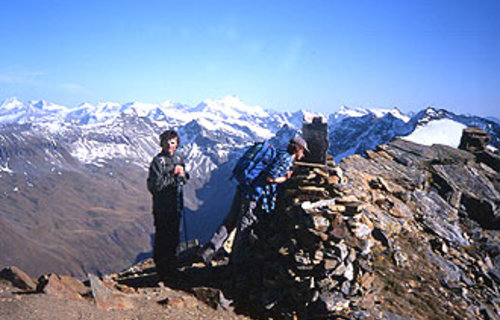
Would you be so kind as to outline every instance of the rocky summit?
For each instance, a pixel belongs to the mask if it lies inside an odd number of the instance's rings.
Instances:
[[[267,217],[255,228],[253,241],[248,248],[248,261],[238,266],[234,290],[245,303],[261,306],[263,315],[275,318],[404,319],[498,319],[500,304],[499,288],[500,280],[500,223],[498,170],[493,169],[500,156],[486,150],[477,143],[462,144],[474,146],[468,150],[461,150],[439,145],[427,147],[403,140],[396,140],[368,153],[366,158],[357,155],[346,158],[337,167],[306,164],[298,164],[295,175],[281,196],[279,213]]]
[[[33,312],[41,319],[244,319],[451,319],[500,319],[500,194],[499,153],[485,148],[488,140],[483,133],[475,129],[466,129],[459,149],[441,145],[424,146],[399,138],[364,155],[352,155],[335,164],[330,155],[324,163],[296,163],[293,177],[280,192],[277,211],[262,218],[253,228],[248,245],[238,252],[239,262],[228,263],[227,255],[222,255],[210,266],[186,262],[177,279],[158,285],[153,264],[148,260],[122,272],[101,277],[89,275],[89,280],[81,282],[64,276],[46,275],[36,282],[17,268],[8,268],[1,273],[0,306],[0,319],[32,319]]]

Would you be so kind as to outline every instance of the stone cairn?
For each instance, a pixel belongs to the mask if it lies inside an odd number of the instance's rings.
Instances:
[[[460,143],[458,147],[460,149],[468,151],[474,154],[479,162],[483,162],[492,168],[497,171],[497,179],[498,181],[500,178],[500,174],[498,174],[500,170],[500,156],[499,151],[493,152],[487,148],[488,144],[491,140],[491,138],[486,131],[476,127],[469,127],[464,129],[462,135]]]
[[[237,265],[233,265],[233,291],[239,295],[238,300],[249,306],[262,306],[264,316],[279,319],[307,319],[337,316],[341,318],[353,311],[374,308],[375,298],[372,288],[372,283],[375,277],[372,267],[370,251],[373,241],[372,233],[374,226],[363,212],[364,204],[353,196],[346,196],[342,190],[345,181],[340,168],[336,167],[332,157],[325,155],[325,159],[315,158],[327,163],[295,163],[294,174],[280,193],[275,213],[265,216],[253,229],[245,254],[248,258]],[[315,137],[322,137],[316,133]]]
[[[324,117],[319,116],[312,118],[311,122],[304,122],[302,130],[303,136],[306,141],[308,141],[310,152],[305,154],[305,162],[322,164],[326,164],[327,160],[327,152],[329,148],[328,131],[328,125]]]
[[[458,148],[464,150],[472,152],[476,152],[485,150],[487,146],[491,139],[488,134],[488,133],[481,129],[474,127],[468,127],[463,130],[463,132],[460,143]]]
[[[245,295],[249,305],[263,305],[268,316],[287,319],[295,315],[300,318],[345,313],[354,309],[368,309],[374,306],[374,297],[371,291],[371,285],[375,277],[371,264],[370,249],[374,241],[372,235],[373,225],[363,212],[363,203],[352,196],[344,196],[341,190],[342,173],[330,160],[326,166],[303,163],[298,163],[295,168],[295,172],[286,189],[281,193],[276,212],[267,216],[255,227],[247,249],[248,260],[235,267],[236,273],[235,291]]]

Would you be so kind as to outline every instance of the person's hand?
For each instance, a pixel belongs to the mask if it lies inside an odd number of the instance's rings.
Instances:
[[[177,175],[181,177],[184,177],[185,174],[184,167],[180,165],[176,165],[174,168],[174,175]]]
[[[289,171],[287,171],[286,175],[287,179],[290,179],[293,173],[293,171],[291,170]]]

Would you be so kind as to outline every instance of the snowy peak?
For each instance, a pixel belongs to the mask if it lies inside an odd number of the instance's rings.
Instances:
[[[49,120],[60,117],[67,111],[67,108],[53,103],[49,103],[43,100],[33,100],[25,104],[16,98],[11,98],[4,101],[0,106],[0,123],[23,123],[32,122],[37,119],[42,118]]]
[[[193,107],[192,111],[197,112],[201,112],[214,114],[224,118],[242,119],[250,117],[265,117],[270,115],[259,106],[248,106],[243,103],[238,97],[234,96],[228,96],[220,100],[211,100],[209,99],[204,101],[194,108]]]
[[[427,108],[423,110],[416,114],[414,118],[416,121],[417,125],[423,125],[431,121],[446,118],[453,118],[455,115],[446,110],[442,109],[437,109],[434,107],[427,107]]]
[[[396,107],[392,109],[371,109],[370,111],[374,114],[375,114],[377,118],[381,118],[386,116],[389,115],[401,120],[406,123],[410,121],[412,119],[404,114]]]
[[[330,122],[338,122],[346,118],[361,117],[365,116],[370,115],[376,118],[381,118],[385,117],[389,115],[393,117],[401,120],[406,123],[412,119],[401,112],[398,108],[388,109],[375,109],[357,108],[353,108],[345,106],[341,106],[338,112],[332,114],[330,118]]]
[[[14,110],[25,107],[24,106],[24,104],[15,97],[14,97],[4,100],[0,106],[0,112]]]
[[[341,117],[361,117],[366,115],[370,113],[369,110],[361,108],[353,108],[345,106],[341,106],[338,112],[335,113],[334,116]]]

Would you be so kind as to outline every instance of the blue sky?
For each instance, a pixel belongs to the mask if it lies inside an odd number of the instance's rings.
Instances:
[[[277,1],[209,1],[0,1],[0,100],[14,96],[23,100],[42,99],[69,106],[75,106],[86,101],[93,103],[104,101],[126,102],[135,101],[158,103],[168,100],[194,105],[206,99],[219,99],[229,95],[237,95],[244,103],[284,111],[294,111],[302,108],[322,112],[334,112],[341,106],[379,108],[397,107],[404,111],[417,111],[428,106],[443,107],[455,112],[500,117],[500,1],[492,0],[470,1],[452,0],[414,1]]]

